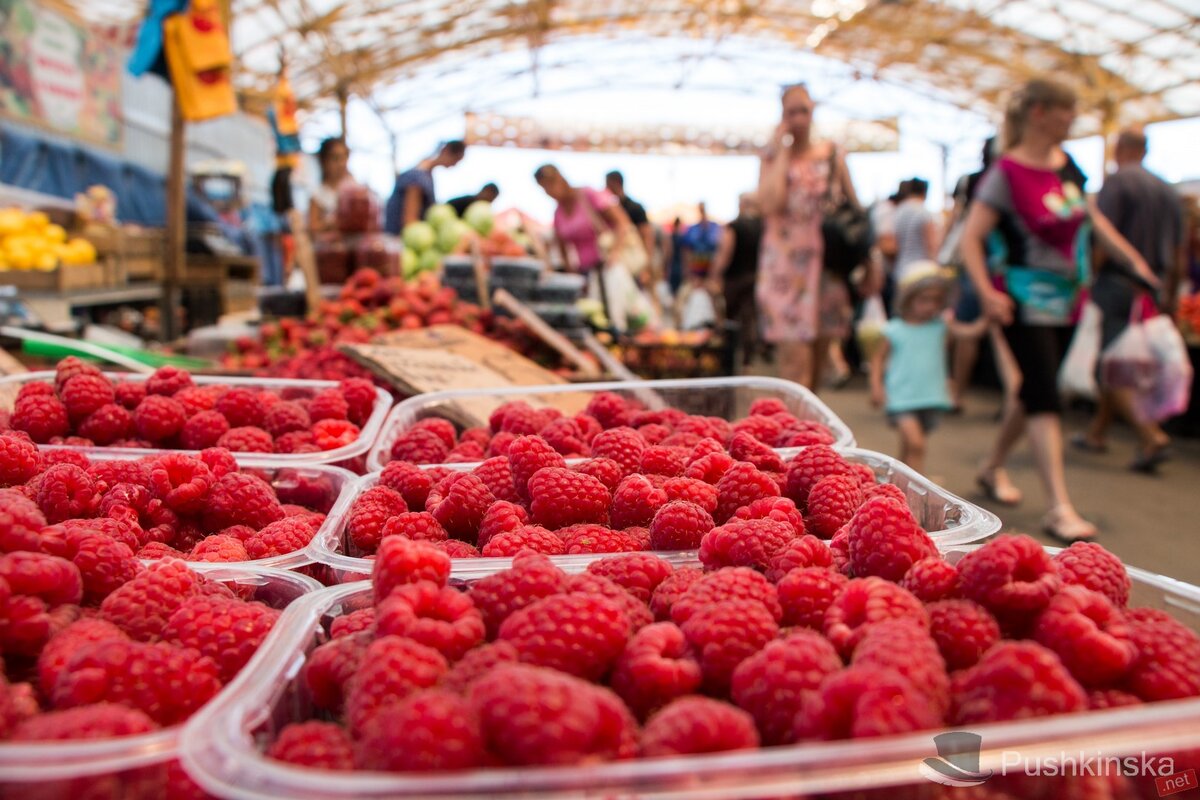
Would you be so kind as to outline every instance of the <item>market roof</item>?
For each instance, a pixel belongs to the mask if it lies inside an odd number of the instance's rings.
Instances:
[[[1074,84],[1092,128],[1098,123],[1148,122],[1200,115],[1200,9],[1194,0],[785,0],[614,0],[600,3],[571,0],[233,0],[233,45],[241,65],[239,80],[248,92],[268,90],[285,52],[297,96],[306,104],[321,105],[351,96],[374,97],[377,91],[437,65],[464,58],[480,60],[519,50],[528,52],[526,71],[539,70],[538,53],[545,46],[584,37],[673,37],[718,42],[738,40],[795,48],[849,63],[864,77],[926,89],[959,106],[986,113],[997,112],[1007,91],[1033,75],[1051,75]],[[93,19],[128,20],[141,12],[139,0],[70,0],[82,14]],[[512,74],[496,73],[497,84]]]

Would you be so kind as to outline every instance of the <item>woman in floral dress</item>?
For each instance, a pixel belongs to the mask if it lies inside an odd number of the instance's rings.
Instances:
[[[824,213],[832,202],[843,196],[858,204],[843,154],[833,143],[813,141],[810,133],[814,102],[803,84],[787,87],[782,96],[783,117],[761,162],[759,189],[765,220],[756,293],[764,340],[777,346],[779,376],[814,389],[819,383],[821,366],[830,342],[847,337],[852,314],[848,289],[843,281],[823,271],[824,245],[821,229]]]

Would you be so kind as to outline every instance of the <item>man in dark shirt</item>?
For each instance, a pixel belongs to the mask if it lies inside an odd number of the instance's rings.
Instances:
[[[1182,203],[1174,188],[1141,166],[1147,151],[1147,140],[1142,130],[1130,129],[1119,133],[1115,154],[1118,170],[1108,177],[1098,196],[1099,209],[1143,257],[1162,283],[1161,308],[1169,313],[1174,309],[1184,269],[1184,231]],[[1135,415],[1131,390],[1102,388],[1100,408],[1087,432],[1073,439],[1072,443],[1083,450],[1100,451],[1106,447],[1106,435],[1114,414],[1118,413],[1130,420],[1138,434],[1141,448],[1130,468],[1151,473],[1166,457],[1169,438],[1156,423]],[[1136,304],[1142,302],[1149,287],[1133,276],[1130,270],[1110,259],[1099,269],[1090,295],[1102,313],[1101,348],[1108,348],[1129,325]]]
[[[614,170],[606,174],[606,189],[619,199],[622,208],[639,233],[646,251],[650,268],[641,273],[650,282],[651,287],[657,283],[659,271],[654,231],[643,206],[628,196],[625,192],[622,172]]]
[[[477,201],[485,201],[490,203],[494,203],[498,196],[499,192],[498,186],[494,183],[488,183],[481,188],[479,192],[473,195],[465,195],[448,200],[448,204],[453,207],[458,217],[462,217],[468,207],[473,203]]]
[[[758,347],[755,289],[763,224],[757,196],[751,192],[740,195],[738,216],[724,227],[709,277],[709,291],[714,297],[723,296],[726,317],[738,323],[743,365],[747,366],[752,362]]]

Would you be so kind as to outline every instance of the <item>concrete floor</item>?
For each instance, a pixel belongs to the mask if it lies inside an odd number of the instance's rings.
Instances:
[[[1098,541],[1131,565],[1200,586],[1200,439],[1178,440],[1173,444],[1174,459],[1161,467],[1157,476],[1139,475],[1126,469],[1135,445],[1130,430],[1115,428],[1107,455],[1088,454],[1067,448],[1067,483],[1078,510],[1101,529]],[[1028,533],[1049,544],[1055,543],[1040,532],[1040,520],[1046,505],[1027,444],[1020,445],[1008,469],[1013,480],[1025,495],[1025,502],[1017,509],[988,504],[975,485],[974,477],[994,438],[1000,394],[981,391],[970,394],[964,415],[944,418],[941,427],[931,436],[925,472],[949,490],[1000,515],[1006,531]],[[898,452],[897,434],[887,426],[883,413],[871,407],[864,379],[856,378],[846,389],[822,392],[822,398],[852,428],[860,446],[895,456]],[[1082,429],[1088,420],[1084,414],[1069,414],[1065,420],[1068,434]]]

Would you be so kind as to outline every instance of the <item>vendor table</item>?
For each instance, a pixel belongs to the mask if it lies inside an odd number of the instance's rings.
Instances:
[[[90,289],[61,293],[22,293],[21,298],[38,315],[51,332],[69,332],[75,329],[72,312],[121,305],[156,304],[162,300],[162,286],[156,283],[144,283],[106,289]]]

